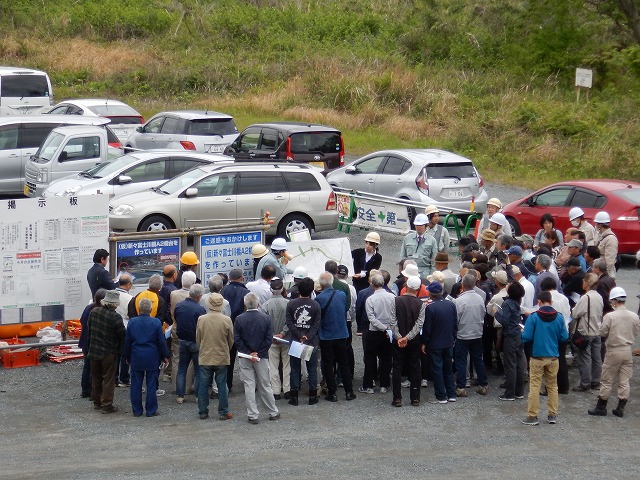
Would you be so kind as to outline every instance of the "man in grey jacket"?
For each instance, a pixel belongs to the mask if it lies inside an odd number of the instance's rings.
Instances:
[[[467,397],[466,387],[467,361],[469,354],[476,373],[479,386],[476,392],[486,396],[488,383],[486,371],[482,356],[483,352],[483,346],[482,339],[484,319],[486,311],[483,298],[474,291],[476,276],[467,273],[462,279],[460,295],[455,300],[458,322],[457,337],[455,345],[456,385],[456,397]]]
[[[283,339],[289,331],[286,325],[286,309],[288,304],[288,300],[282,296],[283,286],[283,281],[280,279],[273,279],[270,283],[270,289],[273,297],[260,306],[261,310],[270,316],[274,335],[274,340],[269,350],[270,379],[275,399],[277,400],[281,399],[283,393],[285,399],[289,399],[290,395],[290,368],[289,343],[279,342],[276,338]],[[280,370],[279,368],[282,361],[282,382],[280,376]]]

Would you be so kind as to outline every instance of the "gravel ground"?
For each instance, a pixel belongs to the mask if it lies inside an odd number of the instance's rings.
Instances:
[[[271,478],[289,476],[300,478],[381,478],[386,477],[519,478],[637,478],[640,418],[640,389],[638,379],[632,379],[632,392],[625,419],[589,417],[585,411],[595,403],[596,393],[573,393],[560,397],[559,424],[525,427],[520,422],[526,415],[526,401],[504,402],[498,401],[500,377],[490,375],[490,391],[486,397],[473,393],[454,404],[436,405],[427,402],[434,397],[432,387],[422,389],[422,406],[408,406],[408,391],[404,389],[405,407],[391,408],[391,394],[358,395],[357,400],[346,402],[342,391],[336,404],[322,400],[317,406],[307,406],[305,396],[298,407],[289,406],[284,400],[277,402],[283,418],[276,422],[267,421],[263,413],[260,425],[248,425],[240,382],[230,397],[230,409],[236,417],[231,421],[199,420],[194,396],[187,396],[184,405],[177,405],[173,394],[160,397],[160,417],[132,417],[127,388],[117,388],[115,402],[122,410],[107,416],[94,411],[91,402],[80,398],[81,360],[61,364],[43,363],[40,367],[0,370],[0,411],[3,445],[0,455],[0,478],[176,478]],[[630,293],[629,308],[637,310],[638,272],[629,261],[618,274],[618,282]],[[394,275],[401,238],[383,234],[382,243],[383,266]],[[507,202],[527,193],[512,188],[489,185],[489,192]],[[360,385],[363,371],[360,337],[353,337],[356,354],[356,387]],[[352,247],[362,245],[364,234],[355,228],[350,235]],[[314,238],[331,238],[342,234],[329,231]],[[578,382],[577,368],[570,370],[572,385]],[[540,415],[543,419],[547,411],[543,396]]]

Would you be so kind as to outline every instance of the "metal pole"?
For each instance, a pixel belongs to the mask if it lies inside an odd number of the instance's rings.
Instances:
[[[51,346],[71,345],[78,344],[78,340],[73,341],[62,341],[58,342],[36,343],[29,343],[13,345],[4,346],[0,346],[0,350],[13,349],[20,349],[39,348],[43,348]]]

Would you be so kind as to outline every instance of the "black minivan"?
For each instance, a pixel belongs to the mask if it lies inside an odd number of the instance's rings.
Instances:
[[[322,169],[325,174],[329,171],[344,165],[344,145],[341,132],[334,128],[322,125],[294,122],[274,122],[255,124],[250,126],[240,133],[233,143],[224,150],[225,155],[233,156],[237,161],[270,161],[279,160],[288,162],[312,164]]]

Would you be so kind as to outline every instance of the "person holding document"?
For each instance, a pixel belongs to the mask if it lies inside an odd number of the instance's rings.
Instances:
[[[321,313],[319,303],[310,298],[314,289],[314,281],[306,276],[297,283],[299,296],[287,303],[285,314],[285,320],[291,342],[295,342],[314,347],[314,351],[306,364],[308,373],[309,393],[309,406],[318,403],[317,390],[317,359],[318,331],[320,324]],[[290,392],[289,405],[298,406],[298,394],[301,384],[301,361],[300,357],[290,356]]]
[[[268,361],[270,348],[273,337],[273,331],[271,320],[268,315],[258,310],[259,302],[258,296],[253,293],[249,293],[244,296],[245,313],[238,315],[234,324],[234,341],[238,352],[240,371],[240,378],[244,386],[246,403],[249,423],[254,424],[259,424],[259,412],[256,401],[256,388],[261,399],[269,413],[269,420],[278,420],[281,416],[276,406],[270,382]]]

